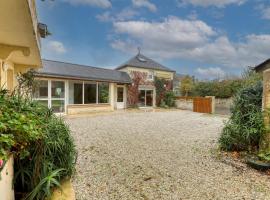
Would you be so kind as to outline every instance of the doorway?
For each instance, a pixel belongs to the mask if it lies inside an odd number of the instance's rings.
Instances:
[[[139,93],[139,101],[138,106],[141,107],[152,107],[153,105],[153,90],[140,90]]]
[[[117,86],[117,98],[116,96],[117,100],[117,104],[116,102],[117,106],[116,104],[117,109],[123,109],[125,108],[124,97],[124,86]]]

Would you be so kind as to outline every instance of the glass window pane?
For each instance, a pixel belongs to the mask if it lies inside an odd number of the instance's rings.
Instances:
[[[148,90],[147,92],[146,90],[146,106],[153,106],[153,91],[152,90]]]
[[[64,87],[65,85],[63,81],[52,81],[51,84],[51,97],[54,98],[64,98],[65,96],[65,87]]]
[[[65,111],[65,105],[64,100],[52,100],[51,110],[52,108],[53,112],[58,113],[66,112]]]
[[[117,90],[117,102],[124,102],[124,88],[122,87],[118,87]]]
[[[82,104],[83,102],[83,85],[82,83],[70,82],[69,83],[69,104]]]
[[[99,90],[98,89],[99,93],[98,98],[99,96],[99,101],[97,102],[102,103],[109,103],[109,84],[107,83],[100,83],[98,84]]]
[[[145,106],[145,90],[140,90],[139,93],[139,98],[138,105],[139,107],[144,106]]]
[[[35,82],[34,95],[33,93],[34,98],[48,98],[48,81],[46,80],[38,80]]]
[[[96,103],[96,83],[92,83],[94,84],[85,84],[84,87],[84,102],[85,104]]]
[[[48,100],[36,100],[39,104],[43,106],[48,107]]]

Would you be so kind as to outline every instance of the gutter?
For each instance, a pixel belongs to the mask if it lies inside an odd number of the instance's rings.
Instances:
[[[108,82],[113,83],[121,83],[130,84],[132,83],[131,79],[130,81],[121,81],[105,79],[97,78],[90,78],[82,77],[72,76],[68,76],[53,74],[36,73],[37,78],[38,77],[51,78],[57,78],[73,80],[90,81]]]

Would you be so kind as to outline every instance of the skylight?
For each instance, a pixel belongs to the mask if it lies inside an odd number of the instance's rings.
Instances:
[[[138,55],[137,59],[142,62],[146,62],[147,60],[139,56]]]

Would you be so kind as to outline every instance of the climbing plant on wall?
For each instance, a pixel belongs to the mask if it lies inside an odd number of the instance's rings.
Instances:
[[[171,91],[172,89],[172,81],[168,81],[168,80],[156,77],[155,76],[155,80],[154,82],[156,90],[156,102],[157,106],[160,106],[161,103],[164,99],[166,92]]]
[[[138,102],[139,94],[139,85],[144,83],[147,77],[147,74],[142,72],[134,71],[133,70],[130,74],[132,80],[132,84],[128,86],[128,104],[130,107],[134,107],[137,106]]]

